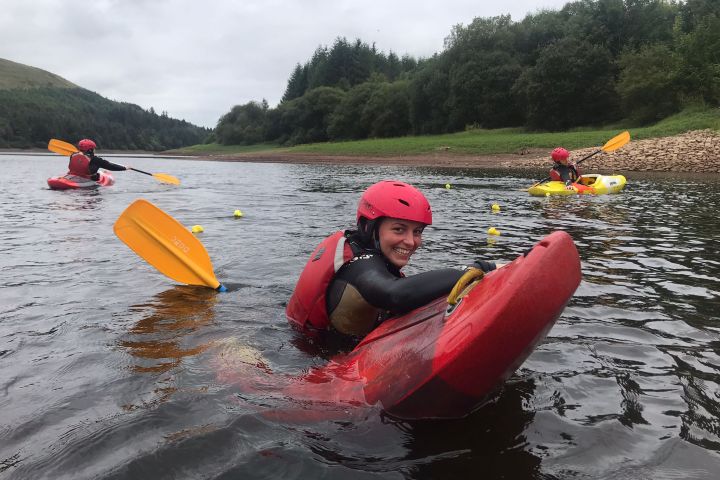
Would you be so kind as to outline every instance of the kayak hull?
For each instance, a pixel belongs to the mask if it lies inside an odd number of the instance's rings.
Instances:
[[[101,186],[109,186],[114,184],[114,179],[108,172],[99,172],[100,178],[96,181],[70,174],[69,173],[63,176],[49,178],[47,181],[49,188],[55,190],[81,189],[94,188]]]
[[[459,303],[450,307],[445,296],[406,314],[383,322],[349,353],[335,357],[326,365],[311,369],[308,374],[293,380],[266,377],[258,393],[265,396],[277,388],[285,398],[304,403],[377,406],[394,417],[405,419],[440,418],[462,418],[478,408],[515,372],[545,336],[562,312],[581,280],[580,260],[572,239],[566,232],[555,232],[543,239],[527,253],[468,287]],[[247,386],[248,375],[238,375]]]
[[[529,194],[535,196],[566,195],[589,194],[596,195],[618,193],[623,190],[626,184],[626,178],[622,175],[583,174],[578,183],[572,183],[574,188],[570,190],[566,189],[564,183],[559,181],[551,181],[532,186],[528,190]]]
[[[388,413],[401,418],[441,418],[465,416],[483,403],[492,392],[515,372],[552,327],[579,284],[581,278],[579,257],[571,237],[566,232],[556,232],[542,240],[528,253],[502,268],[488,274],[470,290],[455,308],[449,309],[445,297],[396,319],[385,322],[364,339],[351,354],[351,360],[357,362],[360,376],[366,380],[364,394],[368,403],[380,403]]]

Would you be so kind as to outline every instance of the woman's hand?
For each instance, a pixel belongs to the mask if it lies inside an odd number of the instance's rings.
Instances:
[[[496,263],[494,262],[482,260],[476,260],[473,264],[472,266],[481,270],[486,273],[496,269],[497,267]]]

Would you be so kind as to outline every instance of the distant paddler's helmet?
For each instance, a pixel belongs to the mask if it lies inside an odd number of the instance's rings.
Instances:
[[[84,153],[94,150],[96,146],[95,142],[89,139],[83,139],[79,141],[77,145],[79,150]]]
[[[388,217],[417,222],[427,225],[432,224],[432,214],[430,205],[427,199],[418,189],[404,182],[386,180],[371,185],[363,194],[360,200],[357,211],[357,224],[363,243],[370,244],[373,236],[377,220],[384,217]]]
[[[562,147],[557,147],[552,151],[551,156],[554,161],[568,160],[569,156],[569,151]]]

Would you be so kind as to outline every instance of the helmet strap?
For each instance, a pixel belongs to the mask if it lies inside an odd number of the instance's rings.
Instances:
[[[371,231],[373,246],[379,253],[381,250],[379,234],[380,224],[384,221],[386,217],[380,217],[372,221],[372,231]]]

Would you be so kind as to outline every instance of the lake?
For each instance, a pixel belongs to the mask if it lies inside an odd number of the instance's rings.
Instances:
[[[621,194],[595,197],[534,198],[521,191],[546,172],[214,162],[189,160],[106,156],[109,160],[180,177],[181,186],[166,185],[137,172],[114,172],[115,186],[83,191],[50,191],[45,179],[65,173],[66,161],[58,156],[3,154],[0,159],[5,175],[0,184],[0,305],[0,479],[274,478],[409,479],[462,478],[717,478],[720,474],[720,176],[657,175],[626,172],[629,184]],[[301,342],[285,320],[284,308],[308,255],[326,234],[351,226],[361,191],[380,179],[404,180],[420,188],[432,203],[435,223],[425,231],[423,248],[415,254],[405,273],[465,264],[479,258],[508,262],[556,228],[570,232],[581,255],[583,280],[558,322],[521,368],[488,403],[464,419],[401,422],[372,407],[339,415],[332,405],[300,403],[291,398],[242,392],[242,380],[261,367],[278,377],[298,376],[327,360]],[[138,197],[149,200],[187,226],[203,225],[200,238],[211,256],[218,279],[230,288],[226,293],[177,284],[155,271],[114,236],[112,225],[124,209]],[[319,412],[318,418],[273,416],[267,413],[293,410]],[[502,235],[488,236],[490,226]]]

